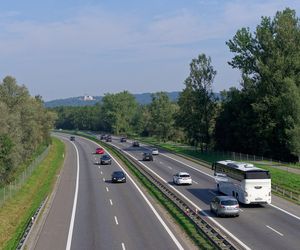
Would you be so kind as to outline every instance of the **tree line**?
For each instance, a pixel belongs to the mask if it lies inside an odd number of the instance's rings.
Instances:
[[[171,102],[165,92],[156,93],[152,95],[152,102],[148,105],[139,105],[131,94],[126,91],[115,94],[106,94],[101,102],[92,107],[61,107],[54,109],[58,114],[56,128],[95,130],[119,134],[154,136],[163,140],[184,141],[203,150],[215,149],[254,154],[285,160],[295,160],[300,154],[300,23],[295,11],[287,8],[282,11],[278,11],[274,17],[262,17],[260,23],[256,28],[255,32],[250,32],[250,28],[242,28],[237,31],[233,38],[226,42],[229,49],[233,54],[233,58],[228,62],[231,67],[239,70],[241,74],[240,88],[233,87],[226,91],[222,91],[221,98],[217,99],[213,93],[212,88],[216,74],[210,57],[203,54],[192,60],[190,67],[190,73],[184,83],[184,87],[177,102]]]
[[[6,76],[0,84],[0,157],[0,185],[4,184],[9,181],[12,175],[24,161],[28,159],[44,144],[46,145],[50,143],[50,136],[49,132],[53,127],[56,114],[45,109],[42,99],[40,96],[31,97],[25,85],[19,86],[14,78],[10,76]]]

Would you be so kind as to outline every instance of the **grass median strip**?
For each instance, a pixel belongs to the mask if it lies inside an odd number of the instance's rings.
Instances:
[[[35,170],[19,192],[0,209],[0,249],[15,249],[25,230],[28,222],[39,206],[51,190],[54,184],[55,178],[63,162],[64,144],[59,140],[53,137],[48,156],[43,160]]]
[[[200,162],[203,161],[210,163],[220,160],[224,160],[225,156],[221,154],[205,153],[201,153],[201,152],[184,147],[177,146],[169,143],[159,142],[152,138],[139,138],[139,140],[149,144],[151,144],[181,155],[194,158],[199,160]],[[273,168],[264,164],[260,164],[253,162],[256,166],[270,171],[272,180],[274,184],[289,191],[293,191],[300,194],[300,176],[294,173],[288,172],[284,170]]]
[[[76,133],[92,140],[109,149],[113,155],[120,159],[127,167],[131,173],[135,175],[148,191],[169,213],[173,218],[184,230],[187,234],[194,242],[201,249],[216,249],[207,238],[204,233],[198,230],[196,226],[193,223],[183,212],[152,183],[135,167],[131,163],[129,160],[111,146],[100,141],[91,136],[81,133]]]

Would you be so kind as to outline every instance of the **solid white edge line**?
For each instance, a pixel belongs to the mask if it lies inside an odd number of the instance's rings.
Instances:
[[[180,163],[188,167],[205,175],[214,179],[214,176],[213,176],[202,171],[183,162],[179,160],[173,158],[169,156],[162,153],[159,155],[162,155],[170,159]],[[272,204],[267,204],[269,205],[293,217],[299,220],[300,220],[300,217],[297,216],[277,206]]]
[[[125,245],[124,243],[120,244],[122,245],[122,250],[126,250]]]
[[[266,226],[266,227],[273,231],[281,236],[283,236],[283,234],[271,227],[267,225]]]
[[[115,222],[117,226],[119,224],[116,216],[114,216]]]
[[[184,249],[173,233],[166,224],[153,206],[148,199],[137,185],[135,182],[127,172],[119,163],[120,162],[116,161],[114,157],[106,150],[106,151],[117,164],[126,174],[130,180],[133,184],[144,199],[157,218],[159,221],[163,226],[173,241],[180,250],[184,250]],[[89,139],[82,137],[83,138],[99,146],[97,143]]]
[[[268,204],[271,206],[289,215],[299,220],[300,220],[300,217],[297,216],[283,209],[272,204]]]
[[[161,177],[151,169],[141,162],[138,162],[141,164],[154,174],[164,182],[169,185],[172,189],[183,197],[199,211],[209,219],[212,221],[220,228],[224,231],[237,242],[247,250],[251,250],[251,248],[249,247],[235,236],[229,231],[225,228],[219,223],[205,212],[198,206],[188,198],[182,193],[176,189],[176,188],[169,184],[168,183],[166,180]],[[135,157],[129,154],[128,152],[124,151],[123,152],[128,155],[129,155],[134,159],[138,161]],[[119,147],[115,146],[119,149],[122,150]]]
[[[72,212],[71,218],[68,235],[67,241],[66,250],[70,250],[71,248],[72,239],[73,233],[74,224],[76,211],[77,205],[78,196],[79,182],[79,153],[77,148],[75,144],[76,143],[71,142],[75,148],[77,157],[77,170],[76,185],[74,198]]]

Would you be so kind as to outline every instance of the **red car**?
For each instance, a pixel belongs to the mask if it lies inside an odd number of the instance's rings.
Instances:
[[[104,149],[102,148],[96,148],[96,154],[104,154]]]

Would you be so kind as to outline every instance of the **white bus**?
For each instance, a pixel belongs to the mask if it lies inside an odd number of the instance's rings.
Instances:
[[[218,191],[223,193],[227,195],[234,196],[240,202],[245,204],[258,203],[271,203],[271,179],[269,171],[261,169],[256,167],[252,164],[232,161],[230,160],[226,160],[224,161],[220,161],[213,163],[212,168],[215,172],[215,179],[217,183],[217,187]]]

